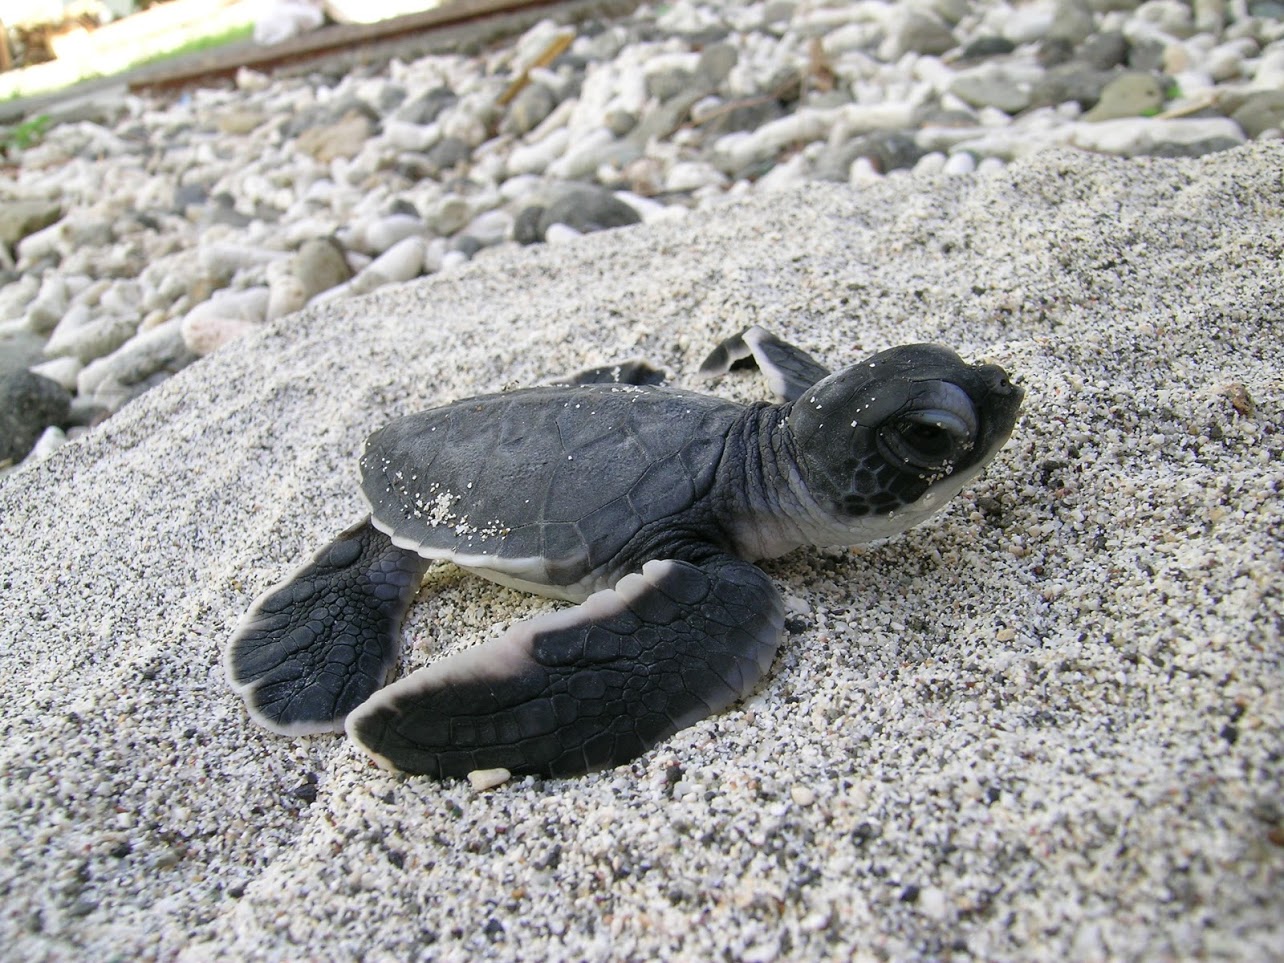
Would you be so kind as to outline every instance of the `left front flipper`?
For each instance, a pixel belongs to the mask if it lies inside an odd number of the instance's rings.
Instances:
[[[493,641],[459,652],[391,684],[348,716],[348,736],[386,768],[445,777],[461,777],[476,769],[504,768],[515,774],[573,775],[620,764],[638,756],[663,739],[747,695],[770,667],[783,631],[783,604],[769,578],[756,566],[728,555],[713,555],[698,563],[673,559],[653,561],[577,606],[520,623]]]
[[[816,383],[830,375],[831,371],[799,347],[779,338],[761,326],[753,325],[739,334],[726,338],[717,345],[701,365],[700,374],[707,377],[721,375],[738,366],[757,366],[767,378],[769,387],[782,401],[794,401]]]

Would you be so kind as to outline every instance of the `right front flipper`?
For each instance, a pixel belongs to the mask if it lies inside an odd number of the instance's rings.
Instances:
[[[399,653],[402,621],[418,590],[428,563],[415,553],[397,547],[365,520],[342,533],[290,577],[262,594],[249,608],[227,646],[224,662],[229,683],[244,698],[251,717],[269,730],[289,735],[342,730],[347,714],[382,686]]]
[[[800,348],[779,338],[760,326],[754,325],[739,334],[726,338],[713,349],[700,368],[700,375],[711,376],[723,374],[738,365],[757,365],[767,377],[769,388],[784,401],[794,401],[816,383],[831,374],[830,370],[821,364]]]
[[[347,718],[349,736],[383,767],[443,777],[461,777],[476,769],[504,768],[515,774],[574,775],[627,762],[670,735],[747,695],[770,667],[783,631],[783,603],[769,578],[753,564],[721,554],[697,563],[673,559],[654,561],[578,605],[514,626],[498,638],[455,654],[399,680],[374,695]]]

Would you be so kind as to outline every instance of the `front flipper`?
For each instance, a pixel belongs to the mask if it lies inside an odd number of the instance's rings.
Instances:
[[[700,374],[710,376],[724,374],[737,365],[757,365],[767,378],[770,390],[786,402],[795,400],[816,383],[832,373],[800,348],[779,338],[760,326],[754,325],[740,334],[734,335],[719,343],[701,365]]]
[[[427,562],[413,552],[398,548],[365,520],[340,535],[291,576],[261,595],[246,613],[226,649],[224,662],[230,684],[242,696],[253,719],[270,730],[289,735],[342,730],[346,715],[382,686],[399,652],[402,620],[420,585]]]
[[[505,768],[515,774],[574,775],[627,762],[670,735],[748,694],[771,665],[783,630],[783,604],[767,575],[748,562],[720,554],[699,564],[676,560],[653,561],[578,605],[516,625],[496,640],[463,651],[413,673],[379,692],[348,716],[347,734],[384,767],[442,777],[461,777],[476,769]]]

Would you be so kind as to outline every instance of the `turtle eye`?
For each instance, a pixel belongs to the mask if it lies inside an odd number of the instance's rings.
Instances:
[[[936,472],[949,470],[972,445],[973,431],[967,421],[951,411],[939,410],[914,411],[903,415],[879,430],[878,439],[884,454],[891,461],[909,468]]]

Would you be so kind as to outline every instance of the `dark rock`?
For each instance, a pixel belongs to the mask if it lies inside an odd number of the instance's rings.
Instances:
[[[209,225],[220,224],[238,228],[247,227],[253,219],[235,210],[235,200],[228,192],[221,192],[210,199],[213,202],[208,205],[202,219],[203,223]]]
[[[1005,55],[1015,50],[1015,44],[1000,36],[983,36],[975,39],[965,46],[961,55],[962,60],[974,60]]]
[[[642,117],[629,135],[632,143],[641,149],[652,138],[665,138],[678,128],[688,117],[691,107],[704,95],[704,91],[694,86],[689,86]]]
[[[69,392],[56,382],[26,370],[21,370],[0,376],[0,464],[19,462],[29,453],[43,431],[51,425],[62,426],[66,421],[71,399]]]
[[[554,91],[546,85],[532,82],[519,92],[510,105],[504,123],[505,132],[523,136],[535,127],[547,117],[557,105],[558,98]]]
[[[398,119],[412,123],[424,125],[435,121],[442,112],[457,101],[457,96],[449,88],[439,87],[428,91],[405,104],[397,112]]]
[[[375,107],[380,114],[386,114],[403,104],[408,96],[408,91],[403,87],[397,84],[387,84],[381,88]]]
[[[1102,91],[1118,73],[1110,70],[1099,70],[1076,60],[1048,70],[1031,88],[1030,107],[1052,106],[1074,100],[1085,110],[1094,106],[1100,98]]]
[[[690,71],[679,68],[666,68],[652,73],[647,77],[646,88],[649,95],[659,100],[664,101],[674,97],[690,89],[695,82],[695,75]]]
[[[449,244],[449,250],[460,251],[470,258],[483,248],[481,241],[469,234],[459,234],[452,239]]]
[[[1128,57],[1129,45],[1123,34],[1117,31],[1105,31],[1086,38],[1076,50],[1076,58],[1085,64],[1100,70],[1105,70],[1122,65]]]
[[[1130,45],[1127,60],[1127,64],[1130,69],[1141,72],[1158,72],[1163,69],[1164,49],[1164,44],[1156,40],[1144,39]]]
[[[878,131],[858,136],[842,144],[826,148],[815,163],[814,174],[818,179],[845,183],[848,179],[851,166],[856,159],[865,157],[882,173],[913,166],[926,152],[917,144],[913,132],[891,131]]]
[[[1038,45],[1036,55],[1037,63],[1045,68],[1054,68],[1070,61],[1074,54],[1073,46],[1068,40],[1061,38],[1051,38],[1045,40]]]
[[[391,215],[403,215],[413,217],[421,217],[420,213],[418,209],[414,204],[402,197],[396,197],[388,206],[384,213]]]
[[[515,218],[512,238],[520,244],[527,245],[542,242],[544,236],[541,227],[541,221],[546,209],[545,207],[536,205],[523,209]]]
[[[735,47],[726,43],[715,43],[704,48],[701,52],[697,68],[697,74],[709,89],[714,89],[725,80],[738,61],[738,53]]]
[[[571,188],[545,210],[539,220],[539,233],[542,238],[549,226],[555,223],[561,223],[583,233],[637,224],[641,219],[637,211],[604,189],[584,185]]]
[[[198,207],[205,204],[209,196],[206,187],[201,184],[186,184],[176,187],[174,194],[174,210],[181,215],[184,215],[189,207]]]
[[[446,137],[433,146],[425,155],[428,168],[432,171],[434,176],[444,171],[452,169],[469,158],[471,151],[466,142],[456,137]]]
[[[738,131],[752,131],[766,123],[784,116],[787,112],[784,106],[775,98],[763,97],[734,104],[710,118],[702,126],[708,138],[715,139],[727,133]]]

